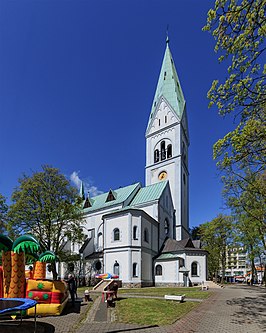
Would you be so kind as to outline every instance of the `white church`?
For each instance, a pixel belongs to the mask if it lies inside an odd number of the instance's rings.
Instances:
[[[185,286],[199,284],[206,281],[207,267],[207,253],[200,248],[199,241],[192,241],[189,234],[189,182],[188,159],[189,135],[187,119],[186,105],[169,46],[168,39],[157,86],[146,131],[146,183],[144,187],[139,183],[116,189],[112,189],[107,193],[85,198],[83,185],[81,185],[80,194],[84,199],[83,207],[87,237],[85,242],[79,250],[85,264],[84,275],[89,267],[93,274],[108,273],[118,275],[124,287],[163,286]]]

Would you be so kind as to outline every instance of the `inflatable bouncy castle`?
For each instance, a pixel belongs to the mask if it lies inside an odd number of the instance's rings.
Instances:
[[[54,253],[50,251],[45,252],[39,256],[37,254],[40,247],[38,241],[31,235],[22,235],[13,242],[8,236],[0,235],[0,250],[2,250],[2,266],[0,270],[0,297],[9,298],[29,298],[37,301],[36,314],[41,316],[50,315],[60,315],[68,301],[68,294],[66,282],[49,280],[45,279],[46,275],[46,264],[55,262],[57,259]],[[32,264],[32,269],[26,272],[25,269],[25,264]],[[34,315],[34,309],[29,309],[27,315]]]

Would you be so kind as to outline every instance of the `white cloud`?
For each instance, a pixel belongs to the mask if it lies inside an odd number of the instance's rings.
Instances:
[[[92,182],[86,179],[81,179],[79,176],[79,171],[73,171],[71,175],[70,174],[70,179],[74,185],[78,188],[79,191],[81,183],[82,182],[83,182],[85,194],[87,197],[87,193],[89,193],[89,196],[92,197],[100,194],[103,193],[102,191],[98,190],[99,189],[95,186],[94,186],[91,184]]]
[[[80,173],[76,171],[73,171],[71,175],[70,176],[71,181],[73,182],[75,186],[79,189],[81,184],[81,179],[80,179],[78,174]]]

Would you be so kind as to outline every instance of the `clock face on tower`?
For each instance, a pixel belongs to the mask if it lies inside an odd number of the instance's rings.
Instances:
[[[166,171],[162,171],[158,176],[158,179],[161,180],[165,180],[167,177],[167,172]]]

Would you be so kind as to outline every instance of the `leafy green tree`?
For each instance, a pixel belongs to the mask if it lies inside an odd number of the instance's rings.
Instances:
[[[41,172],[35,172],[30,176],[24,175],[19,181],[19,185],[12,195],[12,202],[9,213],[9,229],[14,230],[17,234],[30,232],[39,239],[41,251],[53,251],[58,257],[63,252],[67,240],[74,242],[82,241],[84,236],[82,230],[82,226],[83,220],[79,197],[76,189],[72,187],[64,175],[60,174],[58,169],[48,166],[43,166]],[[56,277],[55,265],[53,265],[53,273]]]
[[[234,116],[237,125],[235,129],[227,134],[214,145],[214,157],[217,161],[218,167],[233,175],[243,177],[242,170],[248,167],[254,172],[260,173],[265,169],[266,135],[265,123],[266,119],[266,89],[265,85],[266,73],[266,67],[263,61],[265,53],[266,15],[265,17],[266,0],[217,0],[213,8],[208,11],[207,25],[202,29],[211,31],[216,41],[215,50],[219,55],[219,61],[228,63],[228,75],[224,82],[220,83],[216,78],[213,82],[208,94],[211,106],[215,104],[218,108],[219,114],[223,116],[230,113]]]
[[[236,180],[234,176],[228,177],[224,191],[225,196],[227,205],[231,208],[232,211],[235,216],[243,216],[247,219],[251,221],[248,224],[253,234],[253,239],[259,239],[259,241],[262,245],[266,252],[266,238],[265,240],[266,230],[265,216],[266,208],[266,173],[260,174],[255,174],[249,170],[245,170],[245,179],[239,178]],[[239,222],[237,227],[240,228]]]
[[[8,210],[8,206],[7,206],[5,197],[0,194],[0,232],[1,234],[5,232],[6,230],[7,214]]]
[[[230,208],[235,218],[235,226],[236,232],[235,241],[238,242],[247,249],[250,261],[251,262],[252,274],[253,280],[255,276],[255,259],[261,257],[266,251],[266,225],[265,221],[266,203],[266,189],[265,174],[255,174],[246,169],[245,180],[240,178],[236,180],[233,176],[229,177],[225,188],[225,192],[227,203]]]
[[[256,230],[256,224],[254,224],[254,220],[249,217],[244,213],[237,215],[235,223],[236,229],[235,242],[242,246],[246,249],[251,268],[252,276],[252,281],[254,281],[256,276],[255,259],[259,257],[263,251],[262,250],[262,244],[260,239]]]
[[[202,244],[203,249],[207,250],[209,252],[208,259],[208,270],[209,276],[214,276],[217,281],[217,276],[220,270],[222,271],[222,284],[224,281],[225,276],[226,260],[226,254],[228,247],[231,243],[232,233],[233,230],[232,217],[219,214],[216,218],[199,226]]]
[[[218,167],[225,175],[223,179],[227,203],[236,217],[236,226],[241,235],[242,241],[249,249],[251,260],[257,251],[257,245],[265,245],[265,212],[265,187],[266,137],[266,88],[265,84],[266,78],[265,52],[266,18],[266,0],[216,0],[213,8],[209,10],[206,24],[203,30],[211,32],[216,42],[215,49],[220,61],[228,65],[226,79],[220,83],[218,79],[214,80],[208,93],[208,97],[210,101],[209,106],[216,105],[221,116],[232,114],[236,127],[215,143],[213,149],[213,155]],[[253,237],[253,244],[250,242]]]
[[[198,226],[194,226],[196,227],[193,227],[190,231],[191,236],[193,240],[200,240],[201,235],[200,232],[200,227]]]

